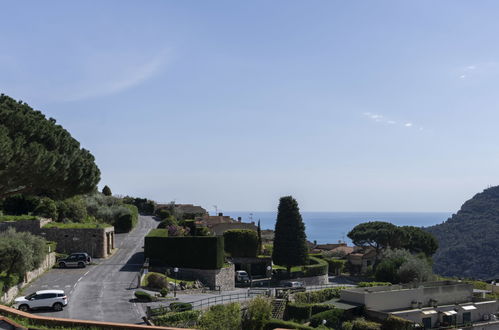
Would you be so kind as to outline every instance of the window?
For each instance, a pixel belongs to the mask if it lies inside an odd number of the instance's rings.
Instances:
[[[471,312],[464,312],[462,316],[463,316],[463,323],[470,323],[471,321]]]
[[[431,329],[432,327],[432,322],[431,317],[427,317],[422,319],[424,329]]]

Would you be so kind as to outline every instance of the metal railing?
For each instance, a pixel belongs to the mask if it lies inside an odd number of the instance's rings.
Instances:
[[[209,307],[214,305],[225,304],[233,302],[245,301],[253,298],[259,295],[267,295],[269,294],[268,290],[248,290],[247,292],[234,294],[222,295],[215,296],[193,301],[187,303],[191,305],[193,309],[201,310]],[[147,307],[147,313],[149,317],[152,316],[166,313],[166,312],[170,311],[169,305],[161,305],[154,308]],[[177,307],[175,311],[183,311]],[[190,308],[185,308],[186,310],[192,308],[188,307]]]

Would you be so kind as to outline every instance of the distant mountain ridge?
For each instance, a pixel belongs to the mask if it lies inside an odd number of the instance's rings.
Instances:
[[[442,275],[474,278],[479,279],[499,278],[499,185],[485,190],[464,203],[459,211],[452,215],[445,223],[425,228],[436,237],[439,242],[439,248],[433,257],[435,273]]]

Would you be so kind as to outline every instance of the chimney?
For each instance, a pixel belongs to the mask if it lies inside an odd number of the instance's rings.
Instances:
[[[219,215],[218,216],[222,217],[223,215],[223,213],[221,212],[217,214]]]

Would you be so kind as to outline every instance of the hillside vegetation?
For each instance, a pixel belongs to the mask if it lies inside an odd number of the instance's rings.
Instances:
[[[434,271],[439,275],[487,279],[499,277],[499,185],[485,190],[464,203],[459,211],[443,223],[426,229],[435,236],[439,242],[439,248],[433,257],[434,263]]]

